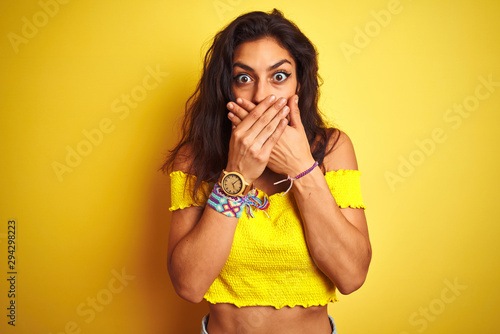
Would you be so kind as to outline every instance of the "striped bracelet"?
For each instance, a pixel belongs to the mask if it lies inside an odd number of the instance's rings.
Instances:
[[[293,178],[289,176],[287,176],[287,178],[274,183],[274,185],[290,180],[290,184],[289,188],[280,196],[282,197],[289,192],[293,185],[293,181],[294,181],[310,173],[314,168],[318,166],[318,162],[316,160],[315,163],[310,168],[299,174],[295,177]]]

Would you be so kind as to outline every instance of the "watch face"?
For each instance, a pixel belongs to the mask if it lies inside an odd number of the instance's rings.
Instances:
[[[243,187],[243,185],[242,181],[240,177],[234,174],[229,174],[223,178],[222,183],[222,187],[225,192],[229,195],[234,195],[239,193]]]

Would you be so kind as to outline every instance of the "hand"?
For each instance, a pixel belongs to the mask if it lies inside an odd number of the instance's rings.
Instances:
[[[306,134],[301,121],[297,100],[299,96],[295,95],[287,101],[290,109],[290,124],[286,128],[273,149],[267,166],[275,172],[280,174],[289,175],[293,177],[310,167],[314,162],[310,149]],[[228,116],[233,124],[237,125],[244,121],[249,114],[257,107],[254,104],[247,100],[239,98],[236,103],[232,102],[228,102],[228,109],[231,111]]]
[[[228,163],[226,169],[228,171],[233,171],[241,173],[247,182],[251,183],[261,175],[269,161],[272,150],[285,129],[287,124],[286,117],[291,109],[286,104],[286,99],[279,99],[277,102],[275,96],[269,96],[258,105],[253,107],[251,111],[246,113],[245,118],[234,124],[229,147]]]

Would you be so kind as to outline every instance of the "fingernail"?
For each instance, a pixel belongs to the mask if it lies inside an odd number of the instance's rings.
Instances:
[[[288,106],[285,106],[282,111],[283,115],[287,115],[290,110]]]
[[[234,106],[232,105],[234,104],[230,103],[228,105],[228,109],[232,110]]]
[[[276,96],[272,95],[271,94],[270,101],[272,102],[276,100]]]
[[[237,98],[236,102],[239,104],[243,103],[243,100],[241,98]]]
[[[230,112],[229,114],[228,112],[228,117],[231,118],[235,117],[234,116],[234,114]]]
[[[299,99],[297,95],[295,98],[295,103],[298,104],[298,101]]]
[[[279,103],[278,101],[278,106],[280,107],[284,105],[286,103],[286,99],[284,98],[280,98]]]

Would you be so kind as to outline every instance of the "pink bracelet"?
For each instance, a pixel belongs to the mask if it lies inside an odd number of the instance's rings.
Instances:
[[[299,174],[295,177],[293,178],[289,176],[285,179],[275,182],[274,185],[290,180],[290,184],[289,188],[280,196],[282,197],[286,194],[287,194],[290,189],[291,189],[293,185],[293,181],[294,181],[310,173],[314,168],[318,166],[318,162],[316,160],[312,167]]]

